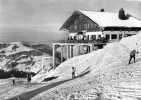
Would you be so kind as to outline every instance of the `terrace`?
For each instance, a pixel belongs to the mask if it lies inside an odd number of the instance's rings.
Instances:
[[[101,48],[108,42],[104,37],[103,39],[91,40],[71,40],[73,39],[65,40],[60,40],[53,43],[53,65],[55,69],[56,65],[56,59],[55,61],[56,51],[59,46],[61,49],[60,48],[61,52],[60,51],[61,55],[61,61],[62,63],[64,58],[63,54],[66,54],[66,59],[69,59],[75,56],[76,56],[74,53],[74,52],[76,48],[78,49],[78,53],[77,55],[89,53],[90,52],[97,49]],[[81,53],[81,49],[79,48],[85,48],[85,53]],[[62,50],[65,49],[67,50]]]
[[[101,44],[105,44],[107,41],[103,39],[100,39],[96,40],[60,40],[54,43],[88,43]]]

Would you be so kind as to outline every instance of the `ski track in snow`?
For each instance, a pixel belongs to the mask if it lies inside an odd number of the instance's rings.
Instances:
[[[136,71],[141,71],[141,53],[138,54],[136,58],[136,63],[131,63],[133,64],[128,65],[129,55],[130,51],[134,49],[139,50],[137,51],[141,52],[141,33],[138,33],[140,34],[130,37],[123,38],[120,42],[111,43],[104,47],[105,48],[97,51],[94,51],[88,54],[75,57],[71,59],[66,61],[57,67],[55,71],[51,72],[46,76],[42,76],[42,77],[59,76],[60,81],[61,80],[63,79],[67,79],[71,78],[71,70],[72,66],[76,67],[76,69],[77,75],[81,75],[79,74],[89,67],[90,71],[87,75],[82,78],[75,80],[75,82],[70,81],[72,82],[65,84],[65,83],[57,87],[45,92],[38,95],[31,100],[38,100],[40,97],[40,100],[45,100],[45,98],[51,98],[53,93],[58,99],[58,100],[62,98],[58,96],[66,93],[69,94],[73,93],[75,91],[82,91],[80,90],[84,88],[85,84],[88,84],[89,80],[92,84],[93,81],[99,79],[97,80],[101,83],[96,83],[95,86],[102,84],[104,90],[107,90],[106,87],[110,90],[104,93],[109,97],[111,95],[113,99],[111,100],[115,100],[114,97],[115,95],[116,100],[119,100],[118,96],[122,96],[122,100],[139,100],[138,97],[139,99],[141,95],[140,86],[141,88],[141,83],[140,79],[141,77],[141,73]],[[72,87],[72,92],[68,92],[67,88]],[[118,93],[117,94],[113,92],[113,94],[109,94],[110,91],[115,91]],[[54,94],[54,90],[59,92],[59,94]],[[80,85],[80,88],[76,90],[73,88],[79,87]],[[125,84],[121,86],[120,85],[124,82],[125,82]],[[126,89],[126,86],[130,86],[128,87]],[[79,84],[84,84],[82,85],[82,86]],[[88,87],[92,87],[91,85]],[[60,93],[64,91],[64,93]],[[94,79],[92,78],[97,77]],[[63,99],[61,100],[66,100],[64,99]]]
[[[76,67],[76,72],[79,77],[73,80],[65,82],[51,88],[47,87],[44,91],[39,92],[35,95],[33,96],[32,100],[48,100],[52,98],[52,99],[57,100],[65,100],[69,98],[75,97],[79,97],[83,96],[88,97],[92,96],[93,99],[99,98],[95,94],[99,92],[103,93],[103,98],[105,98],[113,100],[140,100],[141,96],[141,72],[141,53],[138,54],[136,58],[136,63],[133,63],[129,65],[128,66],[129,54],[132,49],[137,49],[140,53],[141,51],[141,32],[137,35],[133,36],[125,38],[124,38],[119,42],[111,43],[106,46],[102,49],[100,50],[94,51],[88,54],[75,57],[64,62],[60,65],[53,71],[51,71],[46,75],[42,74],[38,74],[38,77],[40,77],[43,79],[48,78],[46,77],[58,76],[57,80],[59,81],[71,79],[72,66]],[[86,74],[81,76],[82,72],[87,72]]]

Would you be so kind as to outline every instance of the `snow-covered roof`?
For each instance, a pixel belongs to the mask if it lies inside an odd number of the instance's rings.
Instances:
[[[80,10],[77,12],[79,12],[90,18],[90,19],[99,25],[99,26],[104,27],[116,27],[114,26],[119,27],[141,27],[141,20],[139,20],[136,18],[131,16],[131,17],[128,18],[130,19],[124,20],[119,19],[118,14],[119,13],[105,12],[100,12],[88,11],[84,11]]]
[[[66,25],[67,27],[73,19],[74,21],[75,16],[74,18],[75,14],[82,14],[90,19],[95,23],[102,28],[115,27],[117,27],[122,28],[120,27],[127,28],[140,28],[141,30],[141,20],[140,20],[135,17],[134,18],[131,14],[130,17],[128,19],[124,20],[120,19],[119,17],[119,13],[107,12],[102,12],[88,11],[76,10],[78,11],[73,11],[75,12],[71,15],[73,16],[70,16],[62,26],[63,27],[59,28],[65,30],[66,29]]]

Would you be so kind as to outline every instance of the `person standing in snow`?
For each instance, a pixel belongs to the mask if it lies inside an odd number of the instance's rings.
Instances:
[[[72,67],[72,78],[73,80],[76,76],[75,75],[75,71],[76,71],[75,67]]]
[[[13,86],[15,86],[15,82],[16,83],[14,78],[13,80],[12,78],[12,82]]]
[[[31,73],[28,73],[27,76],[27,81],[30,82],[31,80]]]
[[[139,53],[134,49],[130,52],[130,56],[129,63],[127,64],[131,64],[132,57],[134,59],[134,63],[135,63],[136,55],[136,53]]]
[[[11,77],[12,75],[11,81],[12,79],[12,86],[16,86],[14,85],[16,84],[14,75],[12,73]]]

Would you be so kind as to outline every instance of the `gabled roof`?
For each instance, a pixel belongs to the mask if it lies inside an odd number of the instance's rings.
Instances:
[[[141,20],[138,19],[132,16],[130,16],[127,20],[123,20],[119,19],[118,14],[119,13],[105,12],[101,12],[87,11],[77,10],[79,11],[74,11],[73,15],[75,13],[80,13],[86,16],[94,22],[96,23],[101,27],[130,27],[128,28],[133,27],[131,28],[136,27],[137,27],[141,28]],[[63,24],[62,29],[63,27],[71,17],[69,17],[67,21]]]
[[[92,21],[96,22],[99,26],[104,27],[115,27],[113,26],[120,27],[141,27],[141,20],[139,20],[136,18],[132,16],[128,18],[130,19],[124,20],[119,19],[118,14],[119,13],[104,12],[97,12],[87,11],[83,11],[79,10],[79,12],[80,12],[91,19]]]

